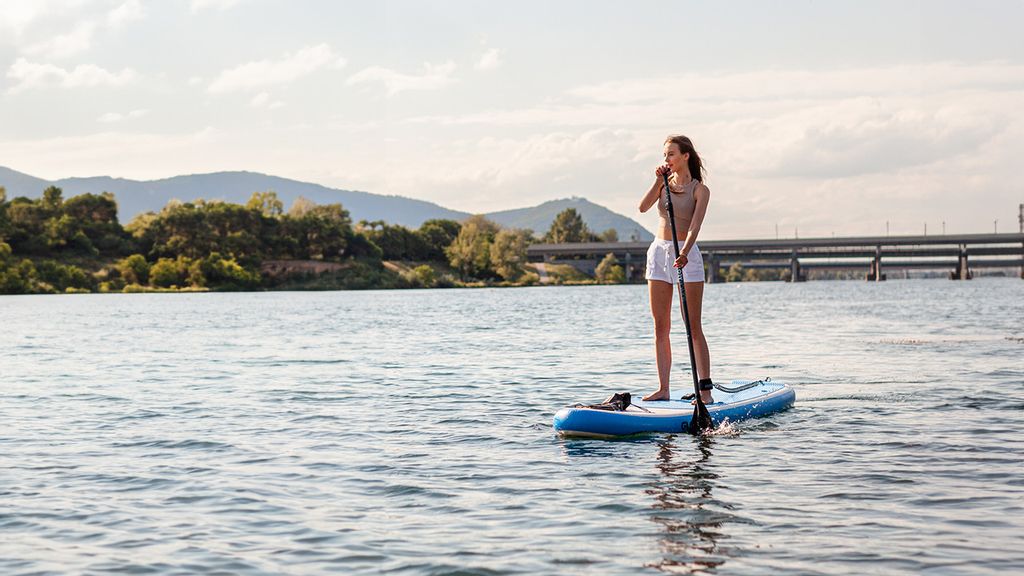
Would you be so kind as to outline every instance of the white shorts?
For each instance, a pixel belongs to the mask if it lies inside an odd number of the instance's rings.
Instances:
[[[655,239],[650,246],[647,253],[646,273],[645,278],[649,280],[658,280],[673,284],[678,284],[678,274],[674,264],[675,259],[673,242],[669,240]],[[702,256],[696,242],[687,253],[687,265],[682,269],[685,282],[704,282],[705,276]]]

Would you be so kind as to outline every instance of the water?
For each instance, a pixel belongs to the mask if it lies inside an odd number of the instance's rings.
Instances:
[[[614,391],[646,392],[656,387],[644,286],[368,292],[23,296],[0,299],[0,573],[443,574],[636,574],[640,573],[789,574],[901,573],[974,574],[1022,572],[1024,560],[1024,280],[979,279],[968,282],[928,281],[774,283],[707,286],[704,317],[718,379],[773,377],[796,385],[796,408],[771,418],[740,423],[705,440],[665,435],[618,441],[560,440],[549,427],[554,410],[573,401],[597,401]],[[674,394],[685,393],[690,377],[676,368]],[[685,340],[676,324],[676,358],[685,359]]]

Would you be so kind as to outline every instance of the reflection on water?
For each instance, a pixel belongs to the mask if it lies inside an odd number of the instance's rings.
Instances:
[[[731,516],[714,510],[723,505],[712,498],[712,490],[719,476],[709,466],[714,438],[705,435],[697,438],[669,436],[658,440],[657,468],[662,472],[662,479],[644,492],[655,497],[651,510],[651,519],[662,526],[664,530],[659,542],[663,558],[646,566],[672,573],[712,573],[725,562],[728,554],[718,543],[724,536],[721,531],[722,524],[730,520]]]

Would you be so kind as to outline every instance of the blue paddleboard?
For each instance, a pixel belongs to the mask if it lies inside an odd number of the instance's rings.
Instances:
[[[652,432],[677,433],[686,431],[694,409],[689,400],[643,401],[638,395],[625,411],[611,411],[580,407],[563,408],[555,414],[553,424],[555,430],[562,436],[591,437],[602,438]],[[715,426],[726,420],[734,422],[746,419],[766,416],[789,408],[795,401],[795,391],[788,385],[772,381],[760,381],[756,386],[730,394],[717,389],[712,392],[714,403],[706,405]],[[737,380],[727,387],[736,388],[748,384],[750,381]]]

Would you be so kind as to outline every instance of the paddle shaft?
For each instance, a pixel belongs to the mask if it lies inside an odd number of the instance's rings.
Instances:
[[[678,285],[683,312],[683,317],[686,330],[688,348],[692,372],[695,396],[698,406],[703,405],[700,390],[689,315],[684,284],[683,270],[680,266],[677,270],[678,276]],[[679,256],[680,249],[676,231],[673,207],[667,172],[663,176],[667,202],[667,210],[669,218],[675,255]]]

